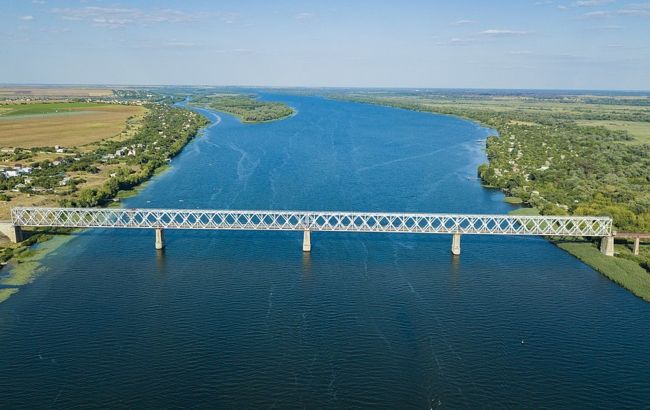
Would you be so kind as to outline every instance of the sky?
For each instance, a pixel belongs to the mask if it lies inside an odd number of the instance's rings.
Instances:
[[[533,0],[529,1],[347,0],[259,0],[109,1],[97,0],[0,0],[0,83],[63,84],[214,85],[338,87],[485,88],[650,90],[650,0]]]

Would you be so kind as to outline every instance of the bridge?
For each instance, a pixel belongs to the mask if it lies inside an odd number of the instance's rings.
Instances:
[[[459,256],[461,235],[497,235],[579,237],[601,237],[601,252],[613,256],[614,238],[612,231],[612,219],[608,217],[576,216],[536,216],[469,214],[393,213],[371,212],[249,210],[140,209],[108,208],[68,208],[16,207],[11,210],[11,222],[0,225],[0,229],[14,242],[22,241],[22,227],[107,228],[155,229],[155,248],[161,250],[164,246],[164,229],[301,231],[303,235],[303,251],[311,252],[311,232],[358,232],[448,234],[452,235],[452,253]]]
[[[631,239],[634,241],[633,248],[633,254],[637,257],[640,253],[640,244],[641,240],[650,240],[650,233],[628,232],[616,232],[613,234],[614,238],[627,239]]]

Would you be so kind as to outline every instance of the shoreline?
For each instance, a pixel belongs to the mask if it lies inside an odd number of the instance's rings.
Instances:
[[[41,262],[45,258],[76,237],[76,233],[82,230],[81,228],[71,229],[64,233],[47,231],[35,232],[29,237],[36,237],[35,242],[23,245],[18,244],[14,251],[14,255],[0,267],[0,303],[5,302],[14,294],[20,291],[21,287],[31,283],[48,270]],[[171,165],[167,163],[155,169],[151,176],[137,185],[125,190],[118,191],[113,200],[100,208],[116,208],[122,206],[123,200],[136,196],[143,190],[158,176],[170,169]],[[211,126],[219,124],[221,119],[217,116],[217,121],[210,120],[207,124],[197,130],[196,135],[188,141],[174,157],[179,155],[194,141],[201,137],[204,130]],[[189,106],[184,107],[190,111]]]
[[[650,303],[650,273],[637,263],[631,260],[615,256],[609,257],[603,256],[597,246],[590,241],[561,241],[551,238],[545,238],[560,249],[574,257],[604,277],[625,289],[635,296]],[[479,120],[464,115],[441,113],[415,108],[407,108],[379,102],[365,101],[357,101],[353,99],[339,98],[334,97],[335,100],[382,106],[387,107],[437,115],[450,116],[471,122],[485,128],[493,130],[497,133],[496,137],[501,138],[500,133],[491,126]],[[488,189],[497,189],[504,194],[503,202],[519,207],[507,213],[521,213],[536,212],[536,208],[526,206],[523,202],[518,204],[509,203],[506,199],[510,198],[502,188],[488,185],[479,177],[482,187]]]

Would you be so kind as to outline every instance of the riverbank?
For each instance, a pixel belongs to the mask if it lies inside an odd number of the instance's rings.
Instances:
[[[501,102],[484,97],[459,98],[456,102],[447,98],[400,96],[336,95],[335,98],[424,112],[457,116],[497,130],[500,136],[487,138],[486,147],[489,162],[480,166],[477,172],[485,185],[502,190],[506,195],[503,201],[515,205],[524,205],[516,213],[599,215],[613,216],[616,227],[632,231],[647,230],[650,212],[638,212],[650,191],[646,186],[648,182],[636,177],[647,167],[648,158],[644,153],[650,150],[650,145],[636,145],[626,133],[603,128],[579,126],[574,121],[578,119],[590,119],[607,115],[622,120],[650,117],[648,107],[636,107],[630,118],[604,107],[594,114],[593,106],[585,107],[578,105],[560,110],[555,101],[547,104],[541,100],[523,108],[518,101]],[[647,246],[642,246],[641,255],[636,257],[630,256],[626,244],[615,244],[615,257],[605,257],[599,252],[598,244],[589,242],[565,242],[556,244],[608,278],[646,301],[650,301],[650,273],[643,266],[650,266],[650,253]],[[546,111],[540,112],[540,106],[544,106]]]
[[[208,119],[190,110],[166,106],[152,106],[144,124],[128,141],[102,141],[94,151],[87,154],[90,164],[107,164],[113,172],[93,185],[60,199],[59,204],[65,206],[99,206],[110,207],[121,206],[121,200],[137,194],[155,176],[169,168],[169,162],[192,140],[198,135],[199,130],[209,124]],[[20,287],[32,282],[41,272],[40,260],[66,242],[57,238],[71,238],[74,230],[51,229],[46,231],[25,231],[28,235],[26,240],[18,244],[5,243],[0,256],[7,266],[0,271],[0,303],[18,291]],[[131,150],[128,155],[120,156],[112,153],[116,145],[124,145]],[[118,152],[123,148],[117,148]]]
[[[550,241],[555,245],[594,269],[610,280],[623,287],[644,300],[650,302],[650,275],[635,261],[618,257],[612,257],[606,256],[600,251],[598,242],[588,241],[581,239],[570,239],[566,238],[560,239],[551,238]],[[539,215],[539,211],[535,208],[525,207],[520,207],[508,213],[512,215]],[[616,244],[615,249],[620,254],[626,251],[630,253],[625,244]]]

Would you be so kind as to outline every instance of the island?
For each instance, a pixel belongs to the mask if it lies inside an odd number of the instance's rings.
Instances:
[[[261,101],[253,95],[243,94],[234,94],[226,93],[195,97],[192,100],[191,104],[197,106],[211,109],[231,114],[235,116],[245,123],[258,123],[278,120],[286,118],[294,114],[294,110],[286,104],[279,102],[273,102]]]

